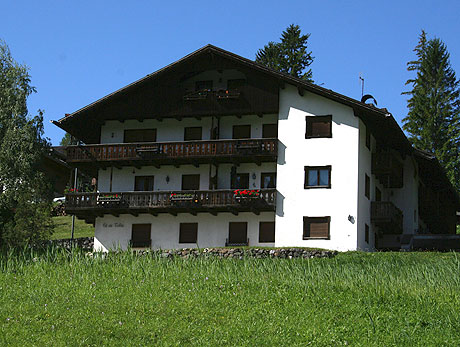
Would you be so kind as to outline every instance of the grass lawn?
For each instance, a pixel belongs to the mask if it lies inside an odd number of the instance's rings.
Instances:
[[[331,259],[194,259],[138,257],[128,253],[93,259],[77,253],[69,254],[62,251],[49,251],[45,254],[3,254],[0,259],[0,345],[108,345],[125,346],[129,345],[266,346],[307,346],[353,345],[374,346],[422,346],[457,345],[460,340],[460,257],[454,253],[380,253],[370,254],[355,252],[341,254]]]
[[[59,216],[52,218],[54,225],[54,231],[50,239],[66,239],[71,237],[71,224],[72,216]],[[75,238],[84,237],[94,237],[94,227],[90,224],[85,223],[83,220],[76,219],[75,229],[74,236]]]

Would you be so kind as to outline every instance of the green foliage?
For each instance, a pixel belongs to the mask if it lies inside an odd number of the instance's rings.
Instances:
[[[43,115],[40,110],[37,116],[29,117],[27,107],[27,97],[36,90],[30,84],[30,78],[27,66],[17,64],[12,57],[8,47],[4,42],[0,41],[0,188],[0,240],[11,245],[21,245],[48,236],[51,223],[50,218],[52,191],[50,183],[39,169],[43,154],[48,150],[49,143],[43,137]]]
[[[65,133],[65,134],[61,140],[60,142],[60,146],[68,146],[74,144],[73,141],[72,137],[69,133]]]
[[[51,239],[69,239],[71,236],[71,216],[60,216],[52,218],[54,227]],[[94,227],[90,224],[85,223],[83,220],[76,219],[75,222],[74,238],[87,237],[94,237]]]
[[[408,71],[413,71],[417,74],[414,79],[410,79],[405,83],[413,88],[404,94],[411,96],[408,100],[408,116],[403,119],[403,129],[407,132],[412,143],[418,148],[435,154],[441,164],[445,169],[450,180],[459,192],[460,190],[460,100],[459,82],[450,64],[448,51],[445,44],[438,38],[427,40],[426,33],[422,31],[418,44],[414,50],[418,60],[408,62]]]
[[[456,253],[384,253],[380,254],[346,253],[331,259],[167,259],[149,256],[138,256],[127,253],[88,257],[81,253],[50,249],[44,255],[28,251],[0,255],[0,345],[77,345],[242,346],[323,346],[340,345],[363,346],[440,346],[457,345],[460,338],[460,319],[458,313],[460,302],[460,260]]]
[[[310,82],[313,82],[312,77],[312,71],[308,68],[312,63],[314,59],[311,51],[308,51],[308,39],[311,34],[302,35],[300,27],[297,25],[291,24],[281,35],[281,42],[269,42],[263,49],[259,49],[256,55],[256,62],[257,62],[277,71],[283,72]]]

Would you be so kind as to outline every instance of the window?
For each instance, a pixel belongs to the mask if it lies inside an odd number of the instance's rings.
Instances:
[[[156,142],[157,130],[155,129],[129,129],[124,131],[124,143],[149,142]]]
[[[365,242],[368,243],[369,243],[369,227],[366,223],[365,225]]]
[[[200,175],[198,174],[189,174],[187,175],[182,175],[182,190],[199,190],[200,184]]]
[[[204,90],[211,91],[213,88],[213,80],[206,80],[204,81],[196,81],[195,84],[195,91],[200,91]]]
[[[365,195],[369,200],[370,198],[370,178],[366,173],[365,178]]]
[[[271,243],[275,242],[275,222],[260,222],[259,225],[259,243]]]
[[[153,191],[154,189],[154,176],[135,176],[134,192],[135,191]]]
[[[231,189],[248,189],[249,187],[249,173],[238,173],[240,174],[236,174],[233,183],[232,181],[232,185]]]
[[[235,139],[244,139],[251,138],[251,126],[249,125],[234,125],[233,127],[233,131],[232,138]]]
[[[367,126],[366,127],[366,146],[370,151],[371,147],[371,135],[369,130]]]
[[[227,82],[227,90],[232,90],[239,89],[246,84],[246,80],[244,79],[229,79]]]
[[[311,167],[307,166],[304,168],[305,172],[305,178],[304,187],[305,189],[314,188],[331,188],[331,166],[315,167]]]
[[[276,124],[263,124],[262,129],[262,138],[277,138],[278,136],[278,125]]]
[[[202,140],[202,127],[185,127],[184,130],[184,141],[191,141],[198,140]]]
[[[375,201],[381,201],[382,198],[381,191],[376,185],[375,190]]]
[[[180,223],[179,238],[179,243],[197,243],[197,239],[198,223]]]
[[[306,116],[306,133],[305,138],[332,138],[332,115],[328,115],[326,116]]]
[[[330,217],[304,217],[303,239],[310,239],[314,238],[329,239],[330,229]]]
[[[241,245],[246,244],[248,243],[247,234],[247,222],[230,222],[229,225],[229,235],[227,244],[231,245],[235,245],[239,244]]]
[[[276,188],[276,173],[262,173],[261,176],[261,182],[260,187],[263,188]]]
[[[150,236],[151,232],[151,224],[133,224],[132,227],[131,246],[134,247],[150,247],[151,245],[151,240]]]

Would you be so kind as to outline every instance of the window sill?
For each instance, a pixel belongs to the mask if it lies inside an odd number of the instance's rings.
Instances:
[[[330,240],[330,237],[303,237],[303,240]]]
[[[331,186],[330,185],[318,186],[305,186],[304,184],[304,189],[319,189],[323,188],[324,189],[331,189]]]

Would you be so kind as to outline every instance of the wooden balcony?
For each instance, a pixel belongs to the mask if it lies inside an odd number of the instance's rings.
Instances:
[[[144,212],[155,216],[160,213],[169,213],[173,215],[180,213],[190,213],[194,215],[198,213],[205,212],[216,215],[220,212],[230,212],[236,215],[240,212],[251,212],[258,214],[263,211],[275,211],[276,203],[276,189],[261,189],[257,197],[242,197],[234,194],[234,190],[181,191],[128,192],[92,193],[76,193],[66,194],[66,213],[73,214],[89,222],[94,222],[96,216],[102,217],[105,213],[117,216],[124,214],[138,215]]]
[[[375,224],[384,234],[398,234],[402,233],[403,229],[403,215],[402,211],[397,208],[392,202],[384,201],[372,201],[371,204],[371,222]]]
[[[385,188],[399,188],[403,187],[403,165],[392,152],[377,152],[372,154],[372,159],[371,170],[372,172]]]
[[[135,166],[150,165],[157,166],[171,164],[177,165],[188,164],[235,162],[253,162],[258,163],[277,160],[277,139],[242,139],[240,140],[214,140],[171,142],[139,143],[107,144],[72,146],[66,147],[66,161],[77,166],[94,165],[101,167],[114,166]]]

